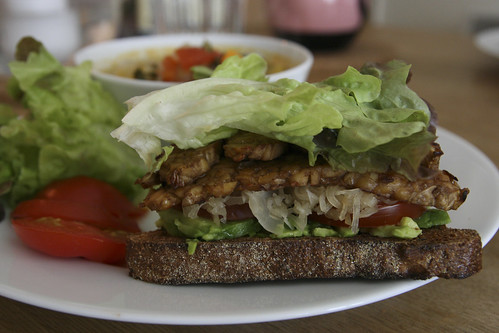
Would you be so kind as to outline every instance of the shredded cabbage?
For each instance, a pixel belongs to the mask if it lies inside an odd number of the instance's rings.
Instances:
[[[354,233],[358,233],[359,219],[374,214],[378,209],[378,198],[373,194],[357,189],[348,189],[338,186],[329,186],[317,187],[307,186],[288,189],[281,189],[274,191],[243,191],[240,196],[234,197],[212,198],[201,204],[184,207],[184,215],[191,218],[196,218],[200,208],[205,209],[213,215],[216,223],[225,223],[227,217],[226,206],[248,203],[252,213],[265,230],[278,235],[284,232],[285,228],[303,231],[307,224],[307,218],[312,212],[333,219],[343,221],[350,226]]]

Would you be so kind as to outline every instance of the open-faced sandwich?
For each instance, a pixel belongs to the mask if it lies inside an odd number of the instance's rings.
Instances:
[[[158,230],[130,236],[127,245],[127,263],[132,277],[150,282],[165,284],[221,283],[319,278],[426,279],[431,277],[464,278],[481,270],[481,241],[477,231],[452,229],[445,226],[450,220],[447,211],[457,209],[465,200],[470,190],[460,187],[452,174],[438,168],[442,152],[436,140],[435,117],[428,104],[407,86],[411,66],[399,61],[392,61],[385,64],[367,64],[359,70],[349,67],[344,73],[313,84],[284,79],[273,83],[218,77],[185,83],[129,100],[129,112],[112,135],[135,149],[151,169],[137,183],[150,190],[142,205],[159,213]]]

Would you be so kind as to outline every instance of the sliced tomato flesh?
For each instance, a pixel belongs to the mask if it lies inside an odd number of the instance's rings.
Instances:
[[[378,211],[373,215],[359,219],[359,227],[368,228],[377,227],[387,225],[397,225],[403,217],[417,218],[425,212],[426,208],[422,206],[403,202],[398,202],[391,205],[382,204],[378,207]],[[227,217],[227,221],[234,221],[255,218],[248,204],[241,204],[239,205],[234,205],[226,206]],[[325,225],[341,227],[350,227],[344,221],[340,221],[329,218],[324,215],[320,215],[316,213],[312,213],[309,217],[310,221],[318,222]],[[200,217],[211,219],[213,217],[210,213],[203,209],[200,209],[198,213]],[[179,206],[177,209],[181,209]]]
[[[191,68],[194,66],[207,66],[211,67],[216,64],[217,64],[221,56],[219,52],[200,47],[193,47],[185,46],[187,47],[182,47],[176,50],[173,55],[169,55],[162,59],[162,64],[161,79],[164,81],[179,82],[185,82],[193,79]]]
[[[215,62],[215,60],[221,55],[217,52],[208,50],[204,48],[196,47],[182,47],[175,51],[179,63],[182,69],[189,70],[191,67],[201,65],[208,66]]]
[[[392,205],[380,205],[377,212],[370,216],[359,219],[359,227],[364,228],[370,228],[388,225],[397,225],[403,217],[417,218],[423,214],[426,208],[422,206],[403,202],[398,202]],[[343,221],[339,221],[331,219],[325,216],[314,213],[310,217],[309,219],[326,225],[342,227],[350,227]]]
[[[55,182],[49,185],[38,194],[36,198],[22,202],[16,206],[10,215],[13,227],[21,240],[31,248],[50,255],[61,257],[82,257],[90,260],[107,263],[123,263],[125,256],[125,240],[127,234],[139,232],[138,219],[147,212],[137,207],[115,188],[108,183],[92,178],[84,176],[80,176]]]
[[[60,200],[102,205],[108,210],[112,212],[115,216],[135,218],[143,216],[147,211],[132,204],[129,199],[113,186],[107,183],[91,177],[83,176],[77,176],[72,178],[56,181],[50,184],[37,194],[37,198],[41,199]]]
[[[226,207],[227,221],[236,221],[254,218],[254,216],[248,204],[240,204],[236,205],[227,205]],[[199,209],[198,216],[209,219],[213,218],[212,214],[208,212],[204,209]]]
[[[25,201],[18,204],[11,214],[14,219],[31,217],[32,218],[40,218],[47,217],[58,218],[83,222],[103,229],[112,229],[123,230],[131,232],[136,232],[140,231],[135,218],[117,216],[100,205],[97,204],[93,205],[83,202],[63,200],[34,199]]]
[[[37,195],[36,199],[44,199],[60,203],[44,204],[50,206],[53,213],[63,212],[66,215],[44,215],[48,216],[72,219],[81,221],[80,217],[90,222],[90,218],[95,218],[95,225],[107,228],[114,228],[121,229],[133,232],[139,231],[136,220],[148,212],[144,209],[140,208],[130,202],[127,197],[114,187],[107,183],[91,177],[83,176],[79,176],[71,178],[57,181],[50,184]],[[30,205],[40,207],[42,202],[28,204]],[[34,213],[38,218],[43,216],[37,213],[37,209],[34,209]],[[73,213],[68,215],[71,208],[73,209]]]
[[[33,249],[52,256],[68,258],[77,257],[85,258],[93,261],[111,264],[124,264],[126,246],[125,245],[126,233],[117,231],[103,230],[84,223],[56,218],[45,217],[43,218],[12,218],[12,224],[14,229],[19,238],[28,246]]]
[[[168,56],[164,58],[162,62],[162,66],[163,66],[161,75],[162,81],[170,82],[174,82],[178,81],[178,73],[177,75],[178,67],[178,63],[172,56]]]

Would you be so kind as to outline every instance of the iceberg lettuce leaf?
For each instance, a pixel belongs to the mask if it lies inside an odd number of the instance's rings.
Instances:
[[[277,139],[297,145],[308,151],[310,164],[320,155],[325,157],[333,167],[342,168],[354,171],[385,171],[390,168],[411,178],[416,175],[419,164],[429,150],[435,136],[428,131],[430,112],[425,102],[406,85],[410,67],[401,61],[393,61],[381,66],[364,66],[360,72],[350,66],[344,73],[314,84],[285,79],[270,83],[251,80],[222,77],[204,79],[181,84],[129,101],[129,112],[123,119],[123,125],[111,135],[135,148],[149,166],[164,144],[174,144],[183,149],[201,147],[214,140],[229,137],[239,130],[248,131]],[[325,133],[330,137],[326,140],[317,140]]]
[[[229,57],[214,69],[206,66],[194,66],[190,69],[195,80],[212,77],[225,78],[236,78],[267,82],[269,80],[266,76],[267,70],[267,64],[263,57],[255,53],[251,53],[243,57],[236,55]]]
[[[211,76],[215,78],[238,78],[256,81],[269,81],[266,77],[267,69],[267,63],[261,56],[255,53],[251,53],[243,57],[235,55],[228,58],[215,68]]]
[[[129,101],[131,109],[123,119],[123,125],[112,133],[114,137],[135,148],[148,165],[152,165],[154,159],[160,152],[162,142],[172,143],[183,149],[201,147],[215,140],[229,137],[239,130],[249,131],[295,144],[310,151],[314,150],[313,136],[321,132],[324,127],[337,128],[341,126],[342,117],[340,113],[326,105],[320,97],[321,89],[309,83],[302,83],[292,80],[283,80],[273,83],[260,82],[240,79],[218,78],[210,78],[193,81],[155,92],[137,100]]]

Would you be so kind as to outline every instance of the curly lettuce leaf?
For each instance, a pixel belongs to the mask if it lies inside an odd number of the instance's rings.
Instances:
[[[90,76],[91,63],[85,63],[77,67],[66,67],[59,63],[42,45],[37,51],[29,53],[25,61],[14,61],[9,64],[12,75],[8,85],[9,94],[20,101],[30,112],[28,117],[21,118],[4,106],[0,110],[0,193],[11,206],[34,195],[43,187],[53,181],[78,175],[86,175],[109,182],[131,198],[142,192],[133,182],[145,172],[144,164],[132,149],[111,138],[110,133],[120,122],[126,111],[125,107],[118,102],[95,81]]]
[[[313,136],[321,132],[324,127],[336,128],[341,126],[342,117],[340,113],[326,105],[320,96],[322,90],[311,84],[285,79],[270,83],[239,79],[221,78],[211,78],[188,82],[127,101],[131,109],[123,119],[123,125],[111,133],[114,137],[136,149],[150,167],[155,157],[160,153],[163,142],[172,143],[182,149],[201,147],[215,140],[230,137],[239,129],[271,137],[298,145],[310,151],[315,147]]]
[[[350,66],[344,74],[332,77],[320,83],[328,85],[335,91],[334,104],[342,106],[343,126],[335,134],[335,147],[318,146],[316,150],[329,161],[333,167],[362,172],[384,172],[391,169],[413,179],[417,176],[419,165],[431,148],[431,142],[435,140],[435,135],[428,131],[431,114],[426,102],[407,86],[411,66],[397,60],[393,60],[385,64],[365,64],[359,72]],[[355,100],[358,107],[352,108],[346,105],[345,99]],[[335,87],[341,88],[345,94],[339,94]]]
[[[230,57],[226,59],[214,69],[212,69],[206,66],[195,66],[191,68],[194,79],[202,79],[211,77],[238,78],[264,82],[268,80],[266,76],[267,70],[267,64],[263,57],[255,53],[251,53],[243,57],[236,55]]]
[[[240,57],[236,55],[228,58],[215,68],[211,76],[212,77],[238,78],[264,82],[269,80],[266,78],[267,68],[267,63],[261,56],[255,53],[251,53],[243,57]]]
[[[430,149],[435,136],[428,131],[430,112],[425,102],[406,85],[410,67],[401,61],[393,61],[381,66],[367,65],[360,71],[350,67],[343,73],[314,84],[285,79],[272,83],[222,77],[199,80],[178,85],[129,101],[129,113],[122,119],[123,125],[111,134],[136,149],[149,166],[164,144],[174,144],[183,149],[201,147],[217,139],[229,137],[238,130],[253,132],[297,145],[308,151],[310,164],[320,155],[326,158],[333,167],[362,172],[372,171],[381,172],[392,169],[411,178],[416,176],[419,165]]]

